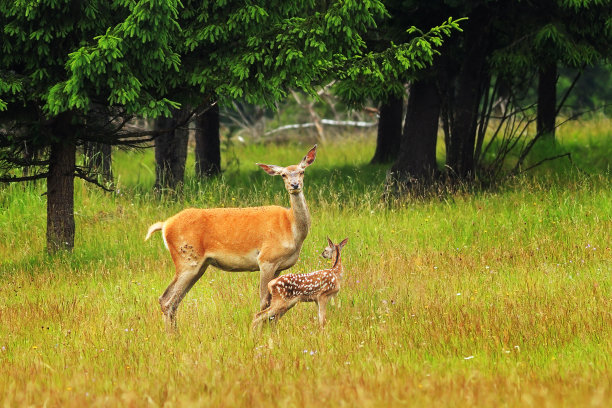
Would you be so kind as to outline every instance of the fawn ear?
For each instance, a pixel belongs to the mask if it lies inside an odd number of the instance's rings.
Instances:
[[[280,175],[282,171],[284,168],[280,166],[274,165],[270,165],[258,163],[255,164],[259,166],[260,167],[270,175]]]
[[[346,238],[341,242],[338,245],[340,248],[341,249],[346,245],[348,241],[348,237]]]
[[[333,249],[334,248],[334,244],[329,237],[325,237],[327,238],[328,246]]]
[[[314,162],[316,156],[316,152],[317,146],[316,143],[311,150],[306,154],[298,166],[304,169],[309,166]]]

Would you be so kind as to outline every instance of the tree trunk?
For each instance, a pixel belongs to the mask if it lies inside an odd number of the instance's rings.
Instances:
[[[400,146],[398,159],[391,169],[396,180],[401,186],[413,189],[421,189],[430,186],[437,172],[436,149],[438,128],[441,100],[436,84],[432,79],[424,79],[411,84],[403,133]]]
[[[113,182],[112,165],[112,146],[108,144],[93,142],[86,142],[84,148],[84,152],[86,164],[89,173],[95,177],[100,176],[104,182]]]
[[[380,105],[380,109],[377,138],[376,150],[371,162],[373,164],[394,162],[398,157],[402,132],[403,98],[395,96],[390,96],[388,100]]]
[[[182,111],[176,111],[172,117],[164,118],[158,118],[155,123],[156,130],[169,129],[171,130],[156,137],[155,142],[156,178],[154,189],[159,190],[167,188],[174,189],[184,180],[185,163],[187,154],[188,132],[186,125],[182,128],[176,128],[177,123],[181,119]]]
[[[555,137],[556,105],[557,66],[555,62],[539,67],[538,92],[537,115],[537,134],[542,138],[547,140],[554,141]]]
[[[58,117],[53,130],[59,141],[52,144],[50,149],[49,168],[47,179],[47,251],[52,254],[59,250],[71,250],[74,245],[75,228],[74,213],[74,178],[76,158],[76,149],[74,129],[71,123],[71,115],[63,114]]]
[[[220,125],[219,116],[219,108],[216,104],[196,119],[196,126],[195,139],[196,143],[195,150],[195,164],[196,176],[203,177],[210,177],[219,174],[221,171],[220,134],[219,129]]]
[[[464,51],[461,67],[456,78],[456,92],[454,96],[452,109],[453,115],[450,121],[450,134],[446,163],[451,172],[451,177],[461,180],[471,180],[474,176],[474,153],[479,103],[482,95],[482,85],[483,71],[486,59],[486,51],[488,39],[485,16],[480,16],[470,20],[470,26],[465,30]]]

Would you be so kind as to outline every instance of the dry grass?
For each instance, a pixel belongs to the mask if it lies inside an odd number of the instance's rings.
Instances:
[[[164,332],[157,299],[171,279],[173,265],[159,237],[144,243],[146,227],[186,206],[288,204],[280,183],[248,165],[255,161],[286,163],[303,155],[304,147],[239,148],[240,172],[227,174],[223,180],[201,185],[191,181],[181,199],[169,195],[157,200],[146,192],[152,180],[141,163],[151,159],[149,155],[127,161],[118,156],[122,195],[110,196],[82,184],[77,184],[77,247],[72,255],[50,257],[43,255],[45,203],[41,186],[13,186],[0,191],[3,212],[0,216],[0,358],[0,398],[5,406],[432,406],[609,406],[612,402],[611,373],[612,339],[612,192],[609,174],[587,176],[570,171],[562,177],[525,177],[499,191],[385,205],[379,199],[385,169],[365,165],[373,149],[370,141],[346,141],[333,149],[323,146],[305,181],[313,219],[313,226],[294,272],[312,271],[326,264],[319,256],[328,234],[332,239],[351,238],[343,253],[347,278],[334,306],[328,308],[328,328],[319,331],[314,306],[305,303],[291,310],[278,324],[255,337],[248,332],[250,321],[257,308],[257,273],[226,273],[211,268],[184,300],[178,313],[180,333],[171,337]]]

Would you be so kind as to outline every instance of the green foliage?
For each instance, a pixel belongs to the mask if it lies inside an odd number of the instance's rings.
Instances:
[[[612,31],[609,26],[612,19],[612,0],[547,0],[531,4],[523,2],[508,3],[506,11],[515,24],[502,30],[499,46],[494,55],[493,64],[498,71],[520,76],[530,72],[539,65],[549,63],[557,63],[562,66],[573,68],[581,68],[598,64],[611,56]]]
[[[233,99],[241,99],[249,103],[270,106],[285,97],[288,88],[297,88],[313,94],[316,86],[334,75],[339,69],[338,61],[361,53],[364,46],[361,36],[366,30],[375,26],[376,19],[385,13],[381,3],[373,1],[346,1],[333,3],[324,11],[316,2],[274,2],[265,8],[261,5],[245,5],[241,2],[227,4],[220,8],[216,4],[205,2],[195,8],[193,16],[186,16],[183,33],[185,52],[185,58],[194,63],[181,72],[187,82],[198,89],[201,94],[214,95],[222,104],[228,104]]]
[[[83,140],[125,144],[130,135],[116,122],[109,126],[108,117],[127,119],[133,115],[148,117],[168,116],[171,109],[187,106],[194,107],[214,103],[227,104],[237,98],[253,104],[272,106],[286,95],[287,89],[296,87],[312,94],[319,84],[329,81],[342,66],[338,63],[362,53],[365,45],[361,36],[385,14],[381,1],[335,1],[325,5],[313,1],[291,2],[190,1],[164,0],[127,0],[105,1],[43,0],[38,2],[21,1],[0,3],[0,48],[0,150],[1,176],[13,181],[14,169],[27,164],[23,159],[24,150],[46,154],[45,150],[52,142],[68,138],[53,128],[55,117],[68,111],[76,143],[81,144]],[[44,175],[47,160],[29,160],[39,167],[39,176]]]
[[[376,20],[384,15],[384,6],[378,1],[335,1],[325,8],[313,1],[297,2],[259,2],[246,5],[239,1],[214,2],[141,0],[136,2],[126,0],[81,2],[56,0],[35,3],[23,2],[1,3],[0,20],[5,28],[0,34],[3,52],[0,61],[0,96],[4,110],[19,102],[39,105],[49,117],[65,111],[87,112],[95,105],[121,107],[125,113],[149,116],[167,115],[175,104],[218,99],[221,103],[243,97],[247,102],[270,105],[283,97],[288,86],[312,92],[317,83],[333,74],[337,58],[350,58],[362,52],[364,45],[361,34],[376,25]]]
[[[340,97],[350,105],[357,106],[364,103],[368,99],[377,101],[386,100],[389,94],[399,95],[403,93],[405,83],[414,78],[418,72],[423,70],[432,64],[435,56],[441,54],[436,48],[441,47],[444,39],[450,36],[453,31],[461,31],[459,24],[465,18],[455,19],[451,17],[440,25],[432,28],[426,33],[413,26],[405,31],[410,37],[409,41],[399,44],[390,41],[388,48],[379,52],[369,52],[364,55],[358,55],[347,61],[347,70],[338,75],[339,82],[335,85],[334,89]]]

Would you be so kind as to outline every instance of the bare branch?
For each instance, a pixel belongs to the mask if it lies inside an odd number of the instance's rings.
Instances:
[[[376,126],[378,124],[375,122],[353,121],[348,121],[325,119],[321,119],[320,123],[325,125],[338,126],[368,127]],[[273,134],[284,130],[305,128],[316,127],[316,123],[304,123],[302,124],[295,124],[285,125],[272,130],[266,132],[265,135]]]
[[[81,168],[77,168],[75,171],[75,176],[93,184],[99,187],[108,192],[114,192],[114,190],[107,187],[102,184],[95,179],[87,175],[87,173]]]
[[[582,68],[577,74],[574,78],[571,84],[565,93],[560,102],[555,112],[555,117],[557,117],[565,103],[571,92],[575,86],[578,80],[581,76],[584,68],[585,68],[586,64],[584,64]]]
[[[35,175],[18,177],[12,177],[14,176],[6,177],[1,177],[0,175],[0,182],[7,183],[19,182],[36,180],[41,179],[47,178],[47,177],[49,173],[45,172],[46,173],[40,173]]]
[[[547,161],[555,160],[560,158],[567,157],[569,158],[570,162],[572,162],[571,157],[571,153],[568,152],[566,153],[555,156],[550,157],[543,159],[527,168],[516,173],[514,174],[521,174],[526,172],[542,164]]]

